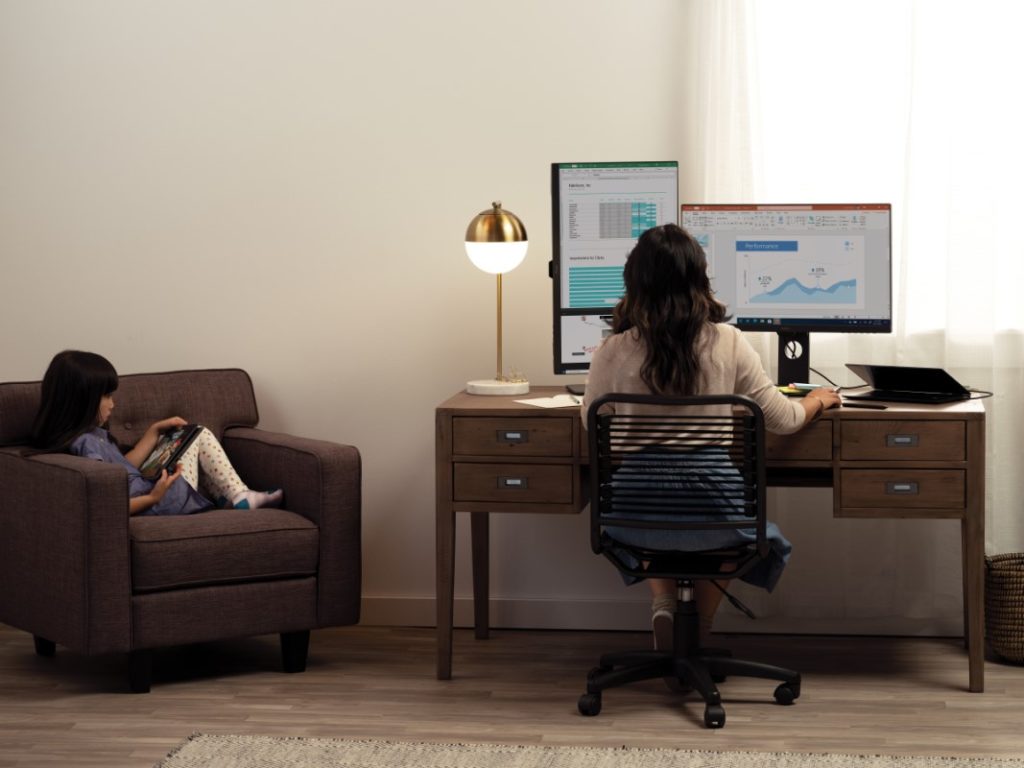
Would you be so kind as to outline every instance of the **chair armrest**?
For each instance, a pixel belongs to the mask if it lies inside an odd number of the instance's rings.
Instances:
[[[128,523],[128,482],[123,467],[64,454],[21,455],[5,449],[0,456],[0,620],[85,654],[130,650],[131,644],[131,592]]]
[[[308,518],[319,527],[320,555],[318,573],[318,622],[321,627],[351,624],[358,622],[361,590],[361,455],[353,446],[236,426],[225,431],[222,445],[243,481],[255,490],[284,489],[284,508]]]

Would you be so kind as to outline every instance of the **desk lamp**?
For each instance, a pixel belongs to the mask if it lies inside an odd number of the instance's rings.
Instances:
[[[504,376],[502,361],[502,274],[516,268],[525,258],[528,245],[526,230],[519,218],[512,213],[502,209],[501,202],[493,202],[491,209],[483,211],[473,218],[466,231],[465,246],[468,257],[476,267],[497,277],[497,364],[495,379],[468,381],[466,391],[472,395],[513,395],[529,393],[529,382],[520,376]]]

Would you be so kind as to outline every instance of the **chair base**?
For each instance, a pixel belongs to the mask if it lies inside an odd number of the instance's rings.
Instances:
[[[801,678],[798,672],[769,664],[733,658],[725,651],[701,648],[697,642],[697,618],[693,603],[680,603],[675,614],[674,647],[672,651],[641,650],[604,654],[598,665],[588,673],[586,691],[579,699],[578,710],[584,716],[595,716],[601,711],[603,690],[638,681],[659,678],[676,681],[682,691],[695,690],[705,702],[704,721],[708,728],[722,728],[725,723],[725,713],[716,681],[721,682],[733,675],[761,678],[780,681],[774,692],[775,702],[785,705],[792,704],[800,695]]]

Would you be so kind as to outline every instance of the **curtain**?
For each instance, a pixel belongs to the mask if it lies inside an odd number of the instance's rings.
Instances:
[[[891,203],[893,207],[893,334],[813,334],[810,365],[840,385],[861,383],[844,365],[851,361],[941,367],[966,385],[996,393],[987,401],[986,548],[990,554],[1024,550],[1024,473],[1015,466],[1024,449],[1024,239],[1018,237],[1016,216],[1024,212],[1024,144],[1016,78],[1024,69],[1024,48],[1017,39],[1024,17],[1021,5],[988,0],[967,4],[928,0],[864,0],[854,3],[823,3],[807,0],[770,3],[695,1],[689,12],[697,61],[689,106],[697,126],[686,142],[703,185],[682,192],[689,202]],[[753,598],[767,613],[808,617],[823,623],[864,621],[865,631],[959,632],[959,530],[949,522],[829,520],[829,498],[814,491],[774,491],[772,509],[795,545],[793,589],[771,599]],[[775,338],[765,335],[753,339],[767,364],[774,364]],[[815,587],[800,587],[804,579],[815,579]]]

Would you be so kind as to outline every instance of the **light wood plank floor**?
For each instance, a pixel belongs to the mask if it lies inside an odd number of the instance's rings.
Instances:
[[[602,714],[586,719],[575,711],[585,674],[603,651],[643,646],[648,636],[629,633],[497,630],[488,641],[476,641],[469,630],[456,630],[453,681],[436,681],[433,629],[356,627],[313,632],[308,671],[294,676],[280,673],[276,636],[159,651],[155,663],[153,693],[129,695],[123,658],[86,658],[59,648],[55,659],[36,658],[30,636],[0,624],[0,766],[93,766],[135,768],[150,766],[192,732],[407,740],[489,742],[967,756],[1024,756],[1024,668],[988,662],[985,694],[967,693],[967,659],[957,640],[933,639],[754,636],[717,636],[737,654],[799,669],[804,675],[803,696],[792,708],[773,704],[771,682],[732,679],[722,686],[727,722],[723,730],[708,731],[701,724],[703,706],[692,697],[680,699],[657,681],[606,692]]]

